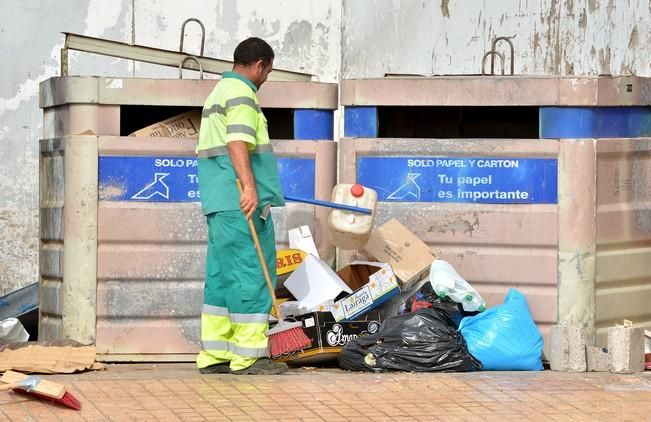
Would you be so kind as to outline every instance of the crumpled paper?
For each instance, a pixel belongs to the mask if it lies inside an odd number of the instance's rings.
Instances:
[[[17,342],[25,342],[29,339],[29,335],[21,323],[17,318],[8,318],[0,321],[0,345],[5,344]]]

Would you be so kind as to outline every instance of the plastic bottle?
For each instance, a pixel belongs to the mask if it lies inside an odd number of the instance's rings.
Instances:
[[[448,262],[443,260],[437,259],[432,264],[430,268],[430,281],[435,292],[441,298],[449,297],[451,300],[462,304],[463,309],[467,312],[484,311],[486,305],[484,300],[474,288],[462,278]]]
[[[334,187],[332,195],[332,202],[364,208],[373,209],[373,213],[369,215],[348,211],[335,209],[331,210],[328,219],[328,230],[331,243],[341,249],[359,249],[365,246],[370,237],[373,225],[376,205],[377,203],[377,195],[376,191],[358,184],[339,184]]]
[[[464,298],[463,306],[464,310],[468,312],[472,312],[477,311],[482,312],[486,310],[485,303],[481,297],[477,294],[467,294]]]

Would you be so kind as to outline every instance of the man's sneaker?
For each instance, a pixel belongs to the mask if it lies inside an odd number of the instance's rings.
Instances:
[[[230,362],[225,362],[221,363],[212,365],[202,368],[198,369],[201,374],[226,374],[230,373]]]
[[[259,358],[250,366],[241,370],[231,371],[232,374],[237,375],[278,375],[286,372],[288,369],[287,364],[278,362],[273,362],[268,358]]]

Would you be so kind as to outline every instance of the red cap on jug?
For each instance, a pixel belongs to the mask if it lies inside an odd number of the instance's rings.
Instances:
[[[354,184],[351,188],[351,194],[355,197],[359,197],[363,196],[364,192],[364,188],[362,185],[358,184]]]

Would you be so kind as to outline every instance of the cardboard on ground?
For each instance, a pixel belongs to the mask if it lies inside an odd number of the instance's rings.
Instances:
[[[296,352],[285,354],[276,360],[293,364],[307,365],[328,362],[336,362],[338,356],[345,345],[350,341],[358,337],[375,333],[379,328],[381,321],[378,314],[371,312],[364,319],[349,322],[335,321],[329,312],[308,312],[295,318],[303,323],[303,331],[312,341],[312,345],[306,349]]]

